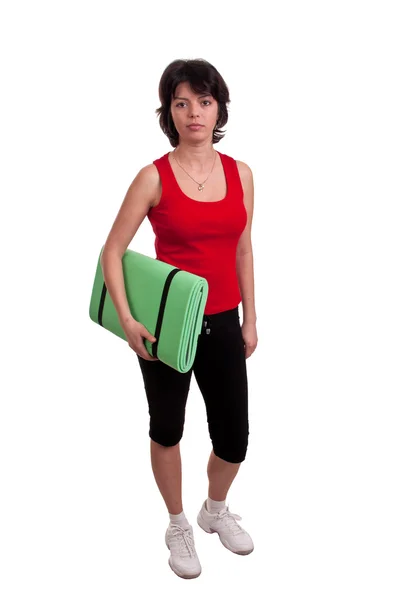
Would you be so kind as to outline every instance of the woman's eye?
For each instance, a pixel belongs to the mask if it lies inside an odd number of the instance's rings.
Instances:
[[[176,105],[176,107],[178,107],[186,103],[182,102],[181,102]],[[211,104],[211,101],[206,100],[202,102],[208,102],[206,103]]]

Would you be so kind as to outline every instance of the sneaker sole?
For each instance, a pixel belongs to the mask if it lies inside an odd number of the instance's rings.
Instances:
[[[201,573],[201,570],[199,573],[191,574],[182,574],[175,569],[172,565],[171,562],[171,558],[169,558],[169,565],[172,570],[175,574],[181,578],[188,579],[193,579],[198,577]]]
[[[235,550],[231,547],[229,546],[228,542],[223,540],[220,535],[217,531],[213,530],[205,523],[200,514],[199,514],[197,518],[197,522],[200,527],[207,533],[217,533],[221,542],[223,545],[225,547],[232,552],[239,555],[247,555],[254,551],[254,547],[248,550]]]

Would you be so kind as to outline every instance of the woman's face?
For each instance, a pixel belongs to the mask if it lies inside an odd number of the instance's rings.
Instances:
[[[171,103],[171,115],[180,137],[187,141],[202,140],[209,137],[212,139],[213,131],[216,125],[218,114],[218,102],[209,94],[197,94],[193,92],[188,82],[183,82],[178,85],[175,91],[175,95]],[[195,123],[203,126],[196,130],[188,127],[188,126]]]

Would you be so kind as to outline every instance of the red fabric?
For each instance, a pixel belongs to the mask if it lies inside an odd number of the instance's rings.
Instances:
[[[158,205],[150,209],[147,215],[155,234],[155,242],[156,258],[174,266],[205,278],[209,285],[209,293],[204,313],[209,315],[235,308],[241,301],[236,269],[236,251],[238,242],[247,222],[247,214],[243,199],[243,189],[235,159],[225,154],[219,152],[227,182],[227,194],[222,200],[211,202],[197,201],[184,194],[178,184],[168,158],[168,153],[153,161],[159,172],[162,185],[162,195]]]

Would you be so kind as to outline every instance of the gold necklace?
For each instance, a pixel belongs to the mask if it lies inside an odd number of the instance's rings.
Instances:
[[[215,150],[214,152],[214,159],[212,168],[207,178],[201,183],[197,182],[182,166],[179,162],[177,158],[174,155],[174,157],[178,164],[190,178],[198,184],[198,190],[201,191],[204,189],[204,185],[207,180],[212,172],[215,164],[215,161],[217,152]],[[177,149],[174,149],[173,154],[175,154],[175,150]]]

